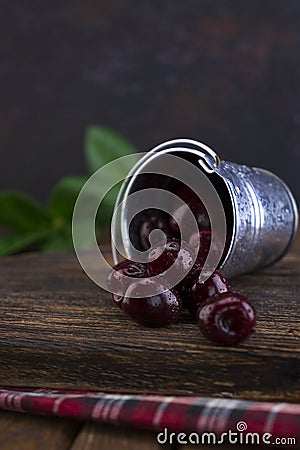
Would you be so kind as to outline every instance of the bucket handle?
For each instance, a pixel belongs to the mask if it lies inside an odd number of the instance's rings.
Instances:
[[[173,148],[176,146],[186,145],[188,150],[196,149],[201,151],[201,157],[198,162],[206,171],[210,173],[214,172],[214,168],[220,168],[220,158],[215,151],[205,144],[199,141],[183,138],[175,139],[167,141],[155,147],[150,151],[152,152],[150,153]],[[205,157],[208,156],[213,159],[214,167],[213,167],[210,160]]]

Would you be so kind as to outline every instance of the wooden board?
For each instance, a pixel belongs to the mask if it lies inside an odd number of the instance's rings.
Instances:
[[[186,312],[178,323],[165,329],[148,329],[134,323],[125,317],[119,309],[114,306],[109,295],[92,283],[82,271],[73,254],[25,254],[0,261],[0,330],[1,336],[0,359],[0,384],[21,386],[75,388],[84,388],[109,391],[226,396],[240,398],[300,401],[300,342],[299,311],[300,289],[300,254],[298,249],[293,249],[281,262],[261,272],[241,277],[232,282],[233,288],[246,293],[255,304],[258,316],[257,332],[245,343],[232,349],[214,346],[202,337]]]
[[[156,439],[157,433],[149,431],[122,428],[99,423],[87,422],[78,435],[72,446],[67,450],[109,450],[113,449],[122,450],[157,450],[162,447],[165,450],[171,450],[171,446],[167,444],[165,445],[159,445]]]
[[[0,414],[0,427],[1,431],[0,440],[0,446],[1,450],[39,450],[43,449],[52,450],[70,450],[71,446],[78,435],[82,426],[81,422],[73,420],[53,417],[34,416],[34,415],[1,411]]]
[[[40,450],[44,449],[51,450],[120,450],[157,450],[162,447],[166,450],[171,450],[170,445],[158,445],[156,437],[158,433],[142,430],[128,429],[105,424],[86,421],[87,422],[62,418],[48,417],[3,411],[0,414],[0,425],[1,429],[0,442],[0,446],[1,450]]]

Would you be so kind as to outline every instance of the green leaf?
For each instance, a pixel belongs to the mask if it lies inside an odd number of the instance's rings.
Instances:
[[[0,194],[0,224],[11,229],[22,232],[29,232],[44,229],[49,225],[49,217],[45,211],[35,200],[23,193],[16,191],[2,191]]]
[[[39,244],[45,237],[49,231],[39,231],[39,232],[20,234],[16,235],[4,236],[0,236],[0,257],[11,255],[22,251],[27,249],[33,245]]]
[[[77,197],[79,193],[87,179],[86,177],[81,177],[66,177],[60,180],[53,189],[50,195],[49,204],[49,211],[52,218],[60,218],[67,222],[70,222],[72,218],[73,210]]]
[[[95,172],[99,168],[116,159],[129,154],[135,155],[136,149],[132,144],[119,134],[105,127],[92,126],[87,129],[85,137],[85,152],[87,164],[91,172]],[[74,206],[79,193],[87,179],[86,177],[66,177],[59,181],[51,193],[49,201],[49,211],[51,216],[54,220],[54,226],[59,228],[71,222]],[[87,187],[86,193],[94,197],[100,198],[102,193],[101,187],[113,185],[118,180],[125,178],[132,165],[132,159],[128,163],[129,168],[126,168],[126,162],[118,163],[104,171],[101,175],[100,186],[93,183]],[[107,195],[102,203],[100,213],[97,222],[98,228],[109,223],[120,184],[113,188]]]
[[[100,228],[104,225],[106,225],[110,224],[115,204],[116,199],[121,185],[121,183],[119,183],[111,189],[107,194],[103,200],[98,211],[97,218],[97,224]]]
[[[89,171],[92,173],[99,169],[99,168],[117,158],[137,152],[135,146],[122,136],[109,128],[97,126],[90,126],[87,130],[85,135],[84,146],[86,161]]]
[[[96,126],[92,126],[87,129],[85,137],[85,153],[87,165],[90,171],[94,172],[103,166],[121,157],[131,154],[135,155],[137,151],[136,147],[125,138],[119,134],[112,130],[104,127]],[[118,185],[112,188],[106,196],[101,206],[97,221],[98,226],[101,227],[109,223],[111,218],[115,202],[121,183],[118,183]],[[117,180],[125,178],[133,164],[132,158],[130,161],[124,161],[117,163],[101,174],[101,176],[105,185],[113,185]]]
[[[73,243],[71,231],[71,226],[64,226],[66,227],[59,228],[54,230],[41,245],[40,249],[45,252],[53,252],[60,251],[69,250],[73,249]]]

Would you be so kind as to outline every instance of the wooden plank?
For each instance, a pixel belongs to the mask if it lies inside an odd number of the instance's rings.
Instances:
[[[82,271],[73,254],[25,254],[0,261],[0,327],[1,339],[0,358],[1,362],[0,383],[12,385],[69,388],[83,388],[108,391],[229,396],[240,398],[300,401],[299,375],[300,361],[299,297],[300,293],[300,254],[297,248],[277,264],[263,271],[233,280],[233,288],[245,292],[256,306],[258,318],[257,331],[245,344],[231,348],[214,346],[202,337],[188,315],[184,313],[178,323],[165,329],[151,329],[140,326],[131,321],[112,303],[110,295],[93,284]]]
[[[84,426],[71,447],[70,450],[111,450],[115,449],[120,450],[156,450],[162,447],[167,450],[172,448],[168,445],[161,446],[157,442],[155,433],[142,430],[129,429],[106,425],[89,422]]]
[[[81,426],[80,422],[64,419],[50,417],[35,416],[22,413],[0,412],[0,446],[1,450],[39,450],[43,449],[52,450],[69,450]]]

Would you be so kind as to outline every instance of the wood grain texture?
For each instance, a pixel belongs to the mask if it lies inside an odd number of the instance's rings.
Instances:
[[[233,280],[232,287],[249,295],[256,307],[258,318],[257,331],[245,344],[231,348],[214,346],[202,337],[188,315],[184,313],[178,323],[165,329],[148,329],[133,323],[114,306],[109,295],[91,282],[82,271],[73,254],[27,254],[2,260],[0,264],[0,312],[1,316],[0,383],[13,385],[70,388],[84,388],[110,391],[229,396],[240,398],[300,401],[300,387],[299,382],[300,360],[299,300],[300,292],[300,256],[298,248],[294,248],[282,261],[263,271]]]
[[[1,450],[69,450],[78,432],[81,425],[78,421],[64,419],[35,416],[27,414],[7,412],[0,412],[0,446]]]
[[[80,432],[69,450],[119,450],[157,450],[162,447],[157,443],[155,433],[139,430],[135,430],[100,424],[89,422],[87,422]],[[163,445],[164,450],[171,450],[170,445]]]

